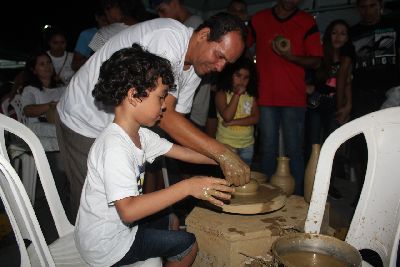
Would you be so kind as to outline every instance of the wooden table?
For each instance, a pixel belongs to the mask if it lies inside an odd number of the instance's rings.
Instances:
[[[199,252],[193,266],[202,267],[208,267],[212,266],[217,267],[229,267],[244,266],[244,262],[249,259],[239,252],[252,256],[266,255],[270,250],[272,243],[280,236],[290,229],[303,229],[309,205],[304,201],[303,197],[295,196],[290,196],[287,200],[286,205],[279,210],[269,213],[254,215],[240,215],[223,213],[203,207],[198,206],[193,209],[186,219],[187,232],[195,233],[199,247]],[[327,228],[329,217],[329,208],[327,208],[325,214],[325,227]]]

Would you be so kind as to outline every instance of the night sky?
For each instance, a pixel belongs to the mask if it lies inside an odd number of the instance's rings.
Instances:
[[[50,1],[46,0],[30,1],[8,0],[7,2],[3,0],[1,6],[0,25],[0,48],[11,49],[28,53],[37,48],[42,43],[43,35],[42,27],[46,24],[55,25],[62,28],[66,32],[68,40],[68,50],[73,50],[77,38],[80,32],[84,29],[95,25],[94,16],[94,7],[98,0],[82,0],[78,1],[74,0],[63,0],[65,1],[56,0]]]

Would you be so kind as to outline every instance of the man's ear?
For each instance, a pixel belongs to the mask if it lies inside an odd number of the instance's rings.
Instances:
[[[207,41],[209,37],[210,32],[210,28],[206,27],[200,30],[198,36],[200,41],[201,40],[205,40]]]

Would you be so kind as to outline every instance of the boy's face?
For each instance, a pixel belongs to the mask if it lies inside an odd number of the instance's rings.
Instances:
[[[369,25],[373,25],[379,22],[381,17],[381,13],[382,7],[381,2],[378,0],[360,0],[358,4],[358,8],[361,18],[363,24]]]
[[[166,107],[165,104],[165,99],[168,94],[168,87],[162,83],[161,77],[159,77],[157,81],[157,85],[154,90],[148,91],[148,96],[141,98],[141,103],[139,100],[137,112],[139,112],[136,117],[140,125],[150,127],[155,125],[161,118],[162,114]]]

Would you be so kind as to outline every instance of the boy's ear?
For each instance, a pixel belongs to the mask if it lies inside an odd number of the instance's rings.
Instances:
[[[127,93],[127,97],[130,104],[134,104],[137,101],[135,95],[137,91],[135,91],[137,90],[133,87],[129,89]]]

